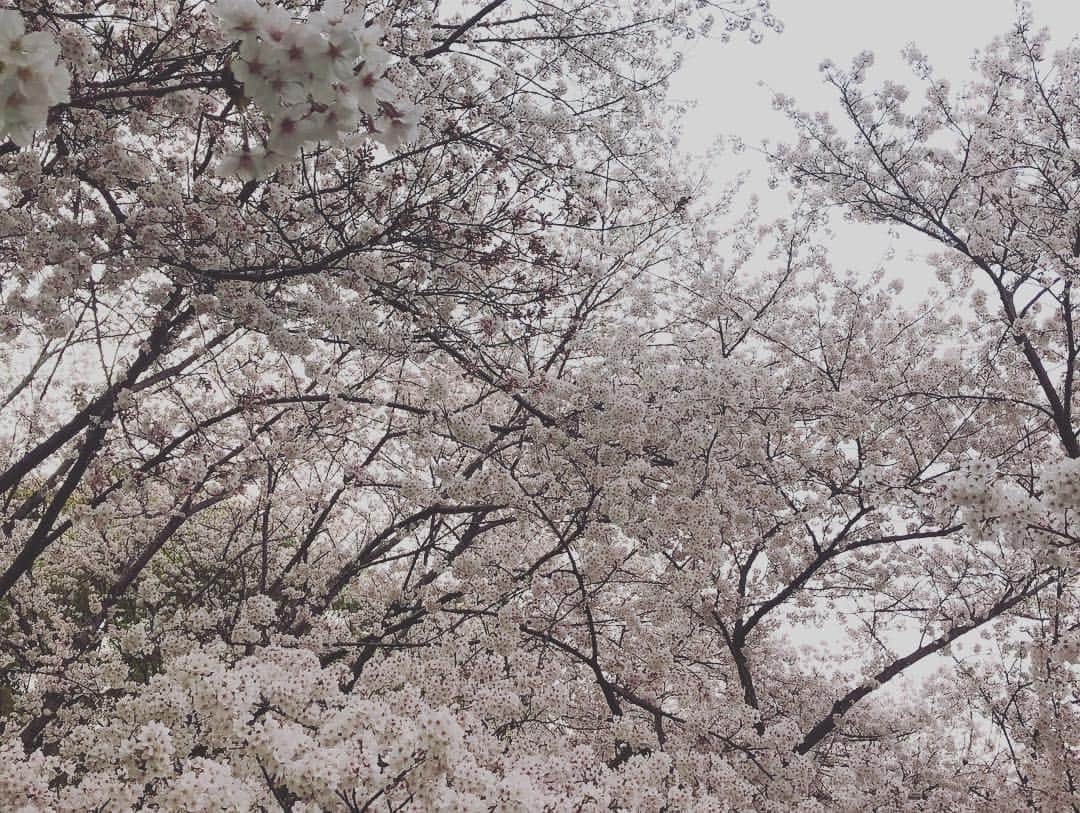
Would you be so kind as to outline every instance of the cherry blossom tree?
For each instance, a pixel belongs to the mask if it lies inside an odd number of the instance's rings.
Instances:
[[[977,537],[980,555],[1000,557],[999,597],[989,616],[1026,592],[993,644],[991,660],[956,658],[956,684],[945,690],[957,712],[980,719],[977,737],[989,732],[993,745],[980,760],[1008,765],[1006,780],[1017,796],[1005,805],[1050,810],[1078,809],[1077,762],[1078,549],[1075,525],[1080,452],[1074,415],[1077,348],[1073,286],[1080,262],[1080,85],[1080,49],[1075,41],[1057,53],[1048,53],[1049,31],[1036,29],[1029,8],[1020,5],[1016,28],[987,47],[975,63],[976,77],[958,90],[934,74],[927,57],[912,45],[904,55],[926,93],[917,106],[904,85],[888,80],[876,91],[866,88],[873,55],[860,54],[846,71],[827,61],[821,69],[841,100],[847,134],[825,116],[802,114],[789,97],[776,100],[801,130],[800,142],[775,152],[775,162],[827,206],[839,206],[855,220],[887,224],[922,236],[940,248],[929,259],[951,296],[968,299],[967,315],[952,334],[950,367],[908,377],[896,396],[911,408],[947,409],[963,416],[966,453],[951,464],[958,468],[947,494]],[[943,643],[988,618],[965,598],[965,610]]]
[[[21,810],[822,810],[1065,809],[1074,804],[1076,616],[1072,402],[1070,191],[1075,184],[1075,48],[1042,72],[1041,39],[1026,25],[987,53],[983,79],[956,101],[935,82],[927,109],[906,118],[894,85],[878,113],[860,96],[861,72],[829,72],[851,114],[855,142],[789,106],[806,138],[776,158],[806,191],[783,221],[765,222],[742,186],[708,191],[698,168],[678,156],[664,93],[678,40],[718,27],[755,39],[780,25],[764,3],[478,3],[451,12],[438,3],[62,2],[10,2],[0,17],[0,257],[3,440],[0,444],[0,802]],[[859,278],[834,271],[820,233],[826,202],[918,229],[945,244],[936,262],[948,284],[969,292],[976,270],[998,283],[969,317],[898,306],[877,272]],[[913,128],[931,130],[894,176],[877,164]],[[952,119],[986,139],[965,162],[945,135]],[[933,661],[943,668],[918,683],[910,672]]]

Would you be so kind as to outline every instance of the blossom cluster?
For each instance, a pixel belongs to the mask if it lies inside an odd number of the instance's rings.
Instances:
[[[1064,510],[1080,508],[1080,460],[1068,458],[1058,461],[1047,466],[1042,475],[1042,483],[1044,491],[1044,500],[1051,509]]]
[[[30,142],[34,132],[45,125],[50,107],[68,100],[70,77],[65,67],[58,63],[59,47],[53,38],[45,32],[26,32],[22,16],[16,11],[4,9],[0,11],[0,139],[7,135],[16,145],[25,146]]]
[[[987,460],[978,460],[969,464],[964,471],[953,477],[949,485],[949,498],[957,506],[984,512],[990,511],[993,501],[994,491],[991,487],[991,479],[994,474],[994,466]]]
[[[672,760],[666,753],[636,756],[620,771],[598,768],[598,754],[586,745],[568,749],[556,736],[549,752],[525,756],[487,731],[477,714],[432,704],[415,686],[383,687],[374,697],[340,692],[338,670],[322,668],[311,651],[269,647],[234,664],[201,647],[174,658],[167,670],[118,703],[111,713],[75,729],[56,755],[24,754],[18,744],[0,745],[0,798],[17,809],[52,810],[129,810],[157,806],[169,810],[207,811],[222,810],[247,811],[272,807],[276,798],[291,797],[296,811],[339,809],[341,798],[387,798],[397,810],[491,810],[580,809],[590,797],[620,809],[659,810],[667,798],[680,799],[680,791],[671,786]],[[394,669],[381,669],[368,680],[374,684],[399,682]],[[682,789],[681,796],[693,803],[694,792]],[[56,781],[63,775],[82,777],[76,781]]]
[[[405,101],[398,88],[386,77],[391,55],[379,45],[383,32],[378,25],[365,19],[362,11],[346,11],[344,0],[331,0],[302,20],[294,19],[289,11],[277,6],[265,7],[253,0],[220,0],[214,7],[221,35],[240,44],[231,65],[232,74],[243,87],[242,105],[254,100],[269,126],[264,150],[252,149],[246,135],[242,150],[225,158],[218,172],[250,178],[265,177],[294,156],[302,144],[320,141],[336,141],[365,125],[371,137],[392,150],[415,137],[420,114],[418,107]]]
[[[949,483],[947,495],[952,504],[967,510],[980,519],[1020,520],[1043,522],[1063,512],[1080,508],[1080,460],[1066,458],[1046,464],[1040,476],[1041,498],[1037,499],[1014,483],[1004,479],[995,479],[994,465],[989,460],[978,460],[968,464],[965,469],[952,477]]]

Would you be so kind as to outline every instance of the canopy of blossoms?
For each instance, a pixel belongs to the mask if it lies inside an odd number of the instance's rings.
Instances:
[[[869,54],[824,70],[844,113],[838,122],[777,98],[801,136],[769,157],[791,190],[789,214],[767,221],[745,181],[710,185],[708,164],[682,154],[666,87],[687,38],[740,36],[769,48],[782,26],[765,2],[372,1],[0,0],[0,811],[866,811],[1067,810],[1077,808],[1080,451],[1074,411],[1079,344],[1073,286],[1080,254],[1080,47],[1052,54],[1026,11],[954,90],[912,49],[917,95],[894,80],[868,91]],[[834,211],[930,236],[942,295],[924,305],[903,307],[879,269],[835,270],[825,225]]]

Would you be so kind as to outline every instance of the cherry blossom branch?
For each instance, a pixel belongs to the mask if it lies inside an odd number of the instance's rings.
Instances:
[[[936,653],[964,635],[995,619],[1025,600],[1037,594],[1043,589],[1057,581],[1056,576],[1044,580],[1015,593],[1010,592],[977,618],[968,623],[953,627],[940,637],[914,650],[906,656],[897,659],[881,670],[867,683],[853,689],[833,703],[830,713],[811,728],[795,748],[796,753],[806,754],[823,740],[835,729],[843,715],[853,706],[876,689],[901,674],[911,666]]]

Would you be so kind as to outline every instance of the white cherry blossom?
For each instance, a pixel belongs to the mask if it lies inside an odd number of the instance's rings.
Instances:
[[[29,145],[35,131],[45,127],[49,109],[59,103],[68,101],[70,77],[65,67],[58,63],[59,48],[51,35],[43,31],[26,32],[22,16],[15,10],[0,9],[0,140],[6,135],[18,145]]]

